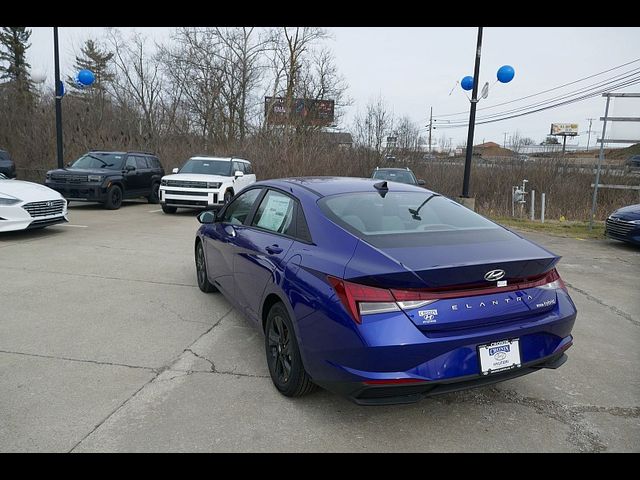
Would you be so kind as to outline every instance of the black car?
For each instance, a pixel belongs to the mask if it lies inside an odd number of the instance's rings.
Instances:
[[[613,239],[620,240],[640,246],[640,204],[636,204],[618,209],[611,214],[606,220],[605,235]]]
[[[640,155],[634,155],[630,157],[629,157],[626,162],[626,166],[632,169],[640,168]]]
[[[9,178],[16,178],[16,171],[15,164],[6,151],[0,149],[0,172]]]
[[[425,185],[424,180],[416,178],[413,172],[408,168],[382,168],[376,167],[372,174],[371,178],[390,181],[414,185]]]
[[[146,197],[150,203],[159,203],[158,193],[161,179],[165,172],[157,156],[147,152],[134,152],[91,151],[83,155],[66,168],[48,171],[46,177],[46,186],[57,191],[70,201],[83,201],[103,203],[106,209],[119,209],[123,199]]]

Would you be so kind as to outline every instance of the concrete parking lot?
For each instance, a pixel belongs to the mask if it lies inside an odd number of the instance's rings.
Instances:
[[[346,452],[511,451],[571,452],[640,451],[640,250],[611,240],[589,240],[522,234],[563,256],[559,269],[579,310],[568,361],[560,370],[546,370],[489,387],[430,398],[413,405],[362,407],[322,390],[300,399],[283,398],[274,388],[268,375],[261,335],[218,294],[202,294],[196,284],[192,251],[197,222],[192,211],[165,216],[157,205],[128,201],[119,211],[106,211],[96,205],[71,204],[70,223],[41,230],[0,235],[0,451],[90,452],[95,451],[330,451]]]

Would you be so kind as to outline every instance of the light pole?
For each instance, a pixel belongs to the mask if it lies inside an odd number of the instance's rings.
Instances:
[[[63,87],[60,81],[59,52],[58,41],[58,27],[53,27],[54,31],[54,58],[55,80],[55,102],[56,124],[57,156],[57,160],[58,168],[62,169],[64,167],[63,156],[62,118],[61,102],[63,93]]]
[[[475,200],[469,196],[470,173],[473,150],[473,140],[474,134],[477,104],[479,100],[478,96],[478,92],[481,52],[482,43],[483,27],[478,27],[476,53],[474,71],[474,77],[468,76],[463,78],[460,83],[463,90],[472,90],[472,94],[469,119],[464,171],[462,195],[459,198],[460,203],[472,209],[475,209]],[[501,83],[508,83],[515,77],[515,70],[509,65],[504,65],[497,70],[497,80]],[[489,83],[487,82],[482,89],[481,98],[487,98],[489,89]]]
[[[463,182],[462,198],[469,198],[469,190],[470,172],[473,149],[473,141],[477,103],[478,102],[477,95],[479,79],[481,51],[483,27],[478,27],[477,43],[473,83],[468,132],[466,154]]]

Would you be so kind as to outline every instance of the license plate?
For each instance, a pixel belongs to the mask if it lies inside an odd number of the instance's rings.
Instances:
[[[521,361],[519,347],[519,339],[511,339],[478,346],[478,352],[479,356],[481,373],[487,375],[515,368],[521,367]]]

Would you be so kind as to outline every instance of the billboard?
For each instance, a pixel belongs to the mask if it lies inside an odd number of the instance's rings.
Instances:
[[[327,126],[334,123],[334,100],[325,100],[305,99],[297,98],[293,99],[291,111],[289,115],[286,99],[283,97],[265,97],[265,113],[268,123],[277,125],[294,124],[302,124],[320,126]]]
[[[574,136],[578,136],[578,124],[572,123],[551,123],[551,130],[550,135]]]

